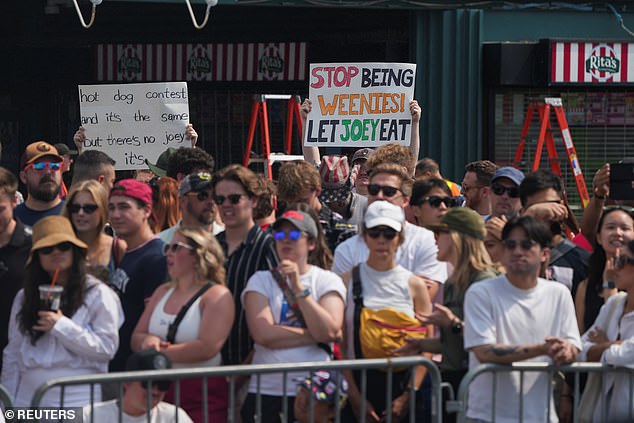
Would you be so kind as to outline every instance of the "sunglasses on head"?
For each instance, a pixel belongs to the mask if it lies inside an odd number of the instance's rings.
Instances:
[[[634,266],[634,258],[631,258],[627,256],[619,256],[615,261],[615,265],[614,263],[615,268],[619,270],[623,269],[626,265],[630,265]]]
[[[374,227],[372,228],[367,228],[366,231],[367,235],[371,238],[376,239],[382,236],[387,240],[392,240],[397,236],[398,232],[392,228],[388,227]]]
[[[85,214],[91,214],[95,212],[98,208],[98,206],[94,204],[87,204],[83,205],[79,204],[69,204],[67,207],[68,211],[72,214],[76,214],[80,212],[80,210],[83,210]]]
[[[509,194],[507,195],[512,198],[516,198],[519,197],[519,188],[517,187],[507,187],[500,184],[493,184],[492,183],[491,188],[494,194],[500,196],[504,194],[505,192]]]
[[[73,244],[69,242],[63,242],[53,246],[44,247],[38,250],[39,253],[44,255],[48,255],[52,253],[54,249],[56,249],[62,252],[65,252],[71,249]]]
[[[530,250],[533,246],[537,244],[537,242],[533,240],[529,239],[516,240],[512,239],[506,239],[502,241],[505,248],[509,250],[515,250],[518,244],[522,250],[526,251]]]
[[[36,171],[43,171],[47,168],[51,170],[52,171],[57,171],[61,169],[62,162],[38,162],[36,163],[32,163],[26,166],[24,170],[31,168]]]
[[[164,247],[164,254],[166,255],[168,252],[175,253],[182,248],[185,248],[190,250],[194,250],[194,247],[191,246],[187,244],[180,242],[173,242],[170,244],[165,244]]]
[[[443,204],[448,208],[455,207],[458,205],[456,200],[452,197],[431,196],[427,196],[421,200],[421,204],[426,202],[433,208],[437,208],[441,206],[439,205]]]
[[[224,204],[226,199],[228,199],[229,200],[230,204],[235,205],[239,203],[241,198],[245,195],[243,194],[231,194],[227,196],[221,196],[219,195],[213,196],[213,201],[218,205],[222,205]]]
[[[198,199],[197,200],[202,202],[207,200],[211,197],[211,193],[208,191],[199,191],[197,192],[191,192],[187,194],[190,196],[194,196]],[[214,201],[218,201],[215,199],[214,197]]]
[[[368,193],[373,196],[377,195],[382,191],[385,197],[394,197],[397,193],[401,191],[400,188],[393,187],[389,186],[374,184],[368,184]]]
[[[292,241],[296,241],[300,239],[302,235],[302,232],[298,230],[291,230],[287,232],[283,231],[279,230],[281,231],[276,231],[274,234],[274,239],[277,241],[281,241],[287,238],[288,239]]]

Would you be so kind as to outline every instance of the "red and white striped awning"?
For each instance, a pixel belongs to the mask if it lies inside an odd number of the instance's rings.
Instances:
[[[551,42],[551,68],[550,83],[568,83],[601,84],[634,83],[634,43],[606,42]]]
[[[282,42],[280,43],[237,43],[215,44],[101,44],[96,47],[96,79],[103,82],[122,81],[298,81],[306,79],[307,67],[306,42]]]

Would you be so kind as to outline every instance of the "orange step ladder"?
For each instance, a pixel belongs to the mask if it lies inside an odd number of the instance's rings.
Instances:
[[[289,155],[292,153],[291,148],[291,144],[293,132],[293,122],[295,122],[299,135],[299,139],[302,140],[302,130],[300,110],[300,100],[299,96],[289,95],[267,94],[263,94],[255,97],[253,102],[249,128],[243,164],[246,168],[251,163],[262,163],[264,166],[264,171],[267,178],[272,179],[272,157],[271,148],[267,100],[280,100],[287,101],[287,112],[286,127],[284,145],[284,154]],[[259,157],[252,151],[256,128],[259,122],[262,151]]]
[[[556,149],[550,121],[550,111],[554,110],[561,134],[566,150],[567,158],[573,174],[578,192],[584,209],[590,200],[585,181],[583,177],[582,171],[570,132],[563,107],[561,98],[545,98],[543,103],[533,103],[529,104],[520,139],[513,165],[519,169],[524,149],[527,142],[529,130],[536,109],[539,114],[540,128],[534,157],[531,171],[535,171],[539,169],[544,143],[545,141],[550,166],[553,172],[561,177],[562,173]]]

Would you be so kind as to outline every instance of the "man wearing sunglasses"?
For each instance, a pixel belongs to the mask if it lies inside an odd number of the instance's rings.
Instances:
[[[580,336],[576,321],[573,302],[568,290],[560,284],[548,281],[539,277],[542,266],[549,259],[551,235],[548,226],[530,216],[513,217],[503,229],[502,234],[504,249],[503,262],[508,274],[473,284],[466,293],[465,302],[464,348],[469,351],[469,369],[483,363],[509,364],[519,361],[544,362],[563,365],[575,362],[581,347]],[[479,376],[469,387],[469,399],[467,418],[476,421],[514,421],[537,422],[558,421],[552,398],[551,376],[545,373],[526,373],[506,372],[494,375],[486,374]],[[492,408],[492,402],[494,398],[499,399]],[[520,404],[520,397],[523,402],[523,409]]]
[[[521,208],[521,203],[519,195],[519,187],[524,178],[524,174],[519,170],[513,167],[506,166],[498,168],[492,178],[490,186],[492,195],[491,198],[491,206],[492,212],[491,216],[504,216],[509,219],[517,215]]]
[[[216,222],[217,211],[217,207],[213,200],[211,184],[212,180],[212,174],[205,172],[199,172],[185,176],[181,182],[179,188],[179,206],[182,218],[177,224],[159,233],[158,236],[166,245],[170,243],[176,230],[181,227],[192,229],[202,228],[215,236],[224,230],[224,226]]]
[[[491,213],[491,193],[490,182],[497,169],[497,165],[490,161],[486,160],[482,160],[469,163],[465,166],[465,174],[462,182],[461,193],[465,198],[465,205],[479,213],[485,220]]]
[[[61,168],[63,159],[53,146],[43,141],[38,141],[28,145],[22,157],[21,164],[20,179],[27,189],[27,197],[24,203],[18,205],[14,210],[14,216],[27,226],[32,226],[43,217],[53,215],[59,215],[63,207],[63,202],[59,197],[62,180]]]

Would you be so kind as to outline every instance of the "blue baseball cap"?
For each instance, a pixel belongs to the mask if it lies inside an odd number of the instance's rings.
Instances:
[[[518,186],[520,185],[523,180],[525,176],[523,172],[514,167],[508,166],[500,167],[494,174],[491,180],[491,184],[497,179],[504,177],[509,179]]]

